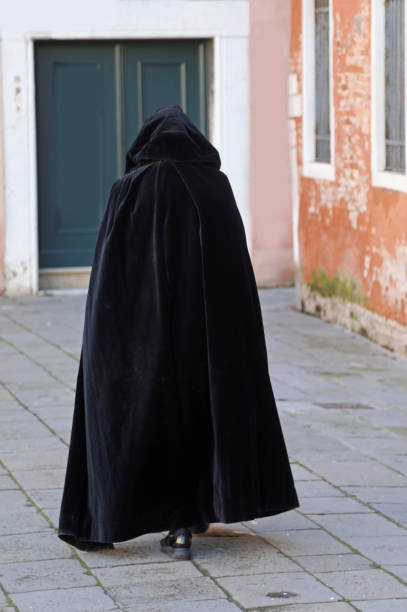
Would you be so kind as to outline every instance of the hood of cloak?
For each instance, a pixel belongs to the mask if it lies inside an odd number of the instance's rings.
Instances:
[[[128,172],[141,162],[156,160],[171,160],[175,162],[191,162],[207,164],[217,169],[221,168],[221,161],[218,151],[198,129],[178,104],[159,108],[144,122],[136,138],[130,146],[126,154],[125,172]]]

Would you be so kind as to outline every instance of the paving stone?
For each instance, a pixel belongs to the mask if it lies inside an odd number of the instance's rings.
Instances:
[[[391,564],[395,565],[400,564],[404,565],[407,561],[407,536],[351,536],[347,537],[347,542],[352,546],[375,562],[382,565]]]
[[[52,366],[55,365],[68,367],[69,366],[75,366],[76,360],[69,356],[59,348],[51,345],[47,342],[39,340],[33,342],[25,345],[25,349],[30,355],[34,359],[47,369],[52,371]]]
[[[27,410],[20,407],[20,409],[4,410],[5,409],[0,410],[0,419],[1,427],[5,423],[29,422],[38,422],[37,418]]]
[[[309,400],[309,395],[292,386],[281,381],[274,377],[272,377],[272,384],[274,395],[277,401],[280,400],[299,400],[303,399],[305,400]]]
[[[7,592],[12,593],[35,591],[49,589],[55,589],[56,584],[60,588],[88,586],[97,584],[95,578],[91,576],[87,570],[75,559],[54,559],[50,561],[32,561],[24,563],[11,563],[0,566],[0,580]]]
[[[269,606],[258,608],[251,608],[249,612],[354,612],[355,609],[349,604],[343,601],[338,602],[330,601],[332,602],[321,603],[301,604],[274,606],[269,607]]]
[[[51,534],[45,533],[32,533],[28,534],[0,536],[0,564],[25,561],[55,559],[60,558],[69,558],[73,556],[70,548],[57,537],[54,533]]]
[[[10,395],[8,399],[0,399],[0,412],[8,412],[12,411],[16,413],[25,410],[17,400],[16,400]]]
[[[288,413],[294,416],[301,414],[318,413],[322,409],[310,400],[313,399],[308,397],[307,399],[298,401],[291,400],[280,402],[280,407],[279,405],[280,412]],[[272,381],[273,379],[273,374],[276,369],[276,364],[271,362],[270,366],[271,376]],[[282,365],[284,370],[287,370],[287,364]],[[277,371],[276,373],[277,377],[279,374]]]
[[[62,497],[63,489],[26,489],[27,493],[33,500],[41,509],[58,508],[60,507]]]
[[[226,599],[209,599],[202,601],[194,601],[192,606],[193,612],[240,612],[242,609]],[[177,600],[173,602],[164,603],[160,605],[152,604],[143,604],[143,611],[148,612],[191,612],[191,600]],[[140,612],[139,606],[135,607],[126,607],[124,612]]]
[[[57,435],[68,445],[69,445],[71,437],[71,430],[67,431],[61,431],[63,430],[59,431]]]
[[[302,529],[311,529],[319,527],[295,510],[291,510],[277,515],[266,517],[262,517],[242,523],[252,530],[259,533],[274,531]]]
[[[14,401],[12,396],[8,390],[3,386],[0,386],[0,405],[2,402],[9,401]],[[9,345],[6,344],[2,341],[0,341],[0,350],[3,354],[11,352],[15,352],[14,351],[10,349]],[[5,351],[1,350],[5,348],[6,349]],[[2,357],[2,361],[4,359],[3,355]]]
[[[353,486],[351,487],[343,487],[350,495],[354,495],[360,499],[369,503],[403,503],[407,504],[407,486],[399,487],[386,486],[378,487],[365,487]]]
[[[10,388],[15,384],[21,384],[22,374],[23,373],[24,384],[29,385],[33,383],[38,386],[40,384],[44,385],[53,384],[54,380],[42,367],[36,364],[30,359],[20,353],[15,353],[10,355],[3,361],[2,368],[2,383],[6,385]]]
[[[326,554],[303,556],[297,558],[297,561],[308,570],[312,573],[323,572],[346,571],[350,570],[367,569],[372,567],[372,563],[363,556],[351,553],[345,553],[343,554]]]
[[[27,452],[37,450],[46,450],[64,448],[66,445],[48,430],[48,437],[32,438],[23,438],[4,440],[0,440],[0,452],[5,461],[7,453],[13,453],[22,451]]]
[[[117,609],[111,598],[105,593],[101,587],[87,587],[64,589],[36,591],[27,593],[13,594],[12,598],[13,602],[17,605],[20,612],[43,612],[46,610],[62,612],[74,612],[107,611]]]
[[[291,573],[261,574],[220,578],[216,581],[228,591],[239,604],[245,607],[265,606],[281,604],[296,603],[327,602],[342,599],[338,595],[311,576],[303,572]],[[292,594],[289,598],[280,596],[283,592]]]
[[[157,532],[142,535],[134,539],[125,542],[115,543],[115,548],[112,550],[93,552],[78,551],[78,553],[89,567],[93,568],[98,567],[106,567],[118,565],[136,564],[141,563],[141,564],[168,561],[168,556],[160,548],[159,541],[165,533]],[[179,561],[171,561],[175,563],[179,563]]]
[[[193,609],[192,602],[196,600],[215,599],[219,599],[225,596],[223,591],[208,577],[203,576],[195,578],[159,581],[155,580],[145,581],[136,585],[109,587],[106,590],[118,604],[126,608],[132,608],[142,610],[149,604],[160,604],[178,600],[190,600],[191,609]]]
[[[156,580],[161,582],[182,579],[188,580],[201,577],[202,575],[194,565],[188,561],[179,561],[175,563],[169,562],[140,564],[93,569],[93,572],[105,587],[141,584],[147,581],[154,581]]]
[[[374,536],[379,533],[382,535],[407,535],[407,533],[404,529],[399,527],[392,522],[380,516],[373,513],[367,514],[330,514],[325,516],[321,515],[308,515],[329,531],[343,539],[353,535],[358,536]]]
[[[375,461],[352,462],[334,461],[323,461],[309,463],[310,467],[317,473],[323,476],[333,484],[341,486],[349,485],[384,486],[405,486],[405,478],[401,475]]]
[[[407,597],[407,587],[381,569],[360,569],[356,571],[334,572],[315,574],[326,584],[340,593],[347,599],[362,600],[380,598]]]
[[[55,432],[64,434],[70,432],[72,424],[72,418],[71,417],[67,418],[59,418],[47,419],[47,425],[52,428]]]
[[[365,449],[360,447],[357,441],[362,438],[365,442],[365,447],[373,444],[377,439],[384,440],[389,437],[389,433],[374,426],[366,427],[366,423],[363,420],[363,415],[367,411],[362,409],[358,410],[346,410],[347,406],[352,407],[370,407],[366,404],[354,403],[332,403],[330,402],[325,404],[320,404],[326,411],[325,415],[314,413],[310,415],[308,421],[312,428],[320,432],[327,431],[330,435],[334,436],[336,432],[341,441],[346,440],[358,452],[365,455]],[[338,454],[337,462],[343,462],[348,460]],[[363,460],[366,461],[367,457],[363,456]]]
[[[32,410],[34,410],[39,407],[43,407],[47,406],[51,407],[71,405],[73,406],[74,396],[74,391],[66,388],[66,387],[54,381],[54,385],[43,388],[43,387],[32,389],[18,389],[16,394],[21,401]]]
[[[333,435],[329,435],[328,432],[320,433],[307,429],[305,436],[303,431],[299,432],[299,435],[291,435],[291,439],[292,443],[295,443],[296,455],[306,457],[308,453],[315,455],[315,449],[318,449],[320,453],[330,451],[334,452],[336,456],[341,456],[341,454],[347,450],[346,445],[333,437]],[[290,431],[286,432],[290,435]],[[305,461],[301,461],[302,463],[306,463]],[[287,446],[290,448],[291,444]]]
[[[324,481],[320,480],[321,481],[298,481],[296,484],[296,488],[300,501],[302,498],[317,497],[327,497],[331,496],[336,497],[344,496],[344,494],[336,488],[332,486],[328,483]]]
[[[72,421],[74,404],[73,400],[68,403],[70,404],[62,405],[39,406],[32,408],[34,413],[47,422],[49,420],[61,418],[71,419]]]
[[[56,381],[52,374],[29,359],[28,358],[24,364],[22,361],[20,365],[15,364],[14,368],[10,367],[4,374],[2,373],[3,381],[12,392],[13,393],[18,396],[18,391],[22,389],[38,388],[40,387],[45,388],[54,385]]]
[[[293,475],[295,481],[299,481],[306,480],[306,481],[313,480],[320,480],[320,478],[316,475],[302,466],[292,462],[291,467]]]
[[[29,376],[21,383],[21,371],[19,376],[19,380],[8,383],[7,386],[14,396],[15,396],[26,405],[23,399],[24,395],[24,392],[30,392],[34,391],[41,392],[48,392],[49,389],[54,388],[64,388],[64,385],[58,381],[49,373],[44,370],[40,366],[35,372],[36,375],[40,370],[41,374],[38,376]]]
[[[39,438],[43,437],[47,438],[50,434],[49,430],[41,423],[36,419],[31,422],[22,421],[20,422],[8,422],[2,423],[0,430],[0,440],[5,441],[12,439],[29,439],[34,436]]]
[[[302,498],[301,501],[300,511],[307,515],[350,513],[369,513],[374,511],[372,509],[348,497],[325,497]]]
[[[16,479],[24,489],[42,489],[46,488],[53,489],[60,489],[64,484],[66,469],[38,469],[36,470],[29,470],[15,471],[14,475]]]
[[[337,461],[339,456],[343,462],[357,462],[366,460],[366,457],[355,449],[348,446],[341,449],[340,454],[335,450],[325,449],[322,454],[317,447],[302,451],[297,453],[299,458],[297,460],[305,464],[321,460],[321,457],[328,461],[332,460]],[[306,421],[304,424],[301,424],[301,432],[303,432],[303,427],[307,425]]]
[[[287,532],[275,532],[266,534],[264,538],[277,548],[290,555],[296,557],[302,555],[310,555],[311,552],[316,555],[321,554],[327,554],[346,553],[350,551],[346,546],[322,530],[313,529],[311,530],[295,530]]]
[[[68,367],[69,368],[52,366],[48,369],[57,380],[62,382],[66,385],[71,387],[75,387],[77,377],[77,373],[76,368]]]
[[[395,599],[382,599],[374,601],[353,601],[351,602],[356,608],[362,612],[406,612],[407,608],[407,599]]]
[[[386,451],[392,453],[401,452],[401,453],[405,452],[406,446],[406,442],[402,438],[398,438],[393,435],[389,435],[382,438],[374,437],[376,438],[355,437],[351,440],[359,450],[375,458],[377,457],[378,453],[384,451],[382,456],[385,457]]]
[[[375,503],[374,506],[375,508],[387,516],[400,523],[407,527],[407,506],[402,503]]]
[[[2,490],[0,493],[0,515],[18,511],[21,512],[28,508],[32,509],[33,505],[27,498],[20,490]]]
[[[55,528],[59,527],[58,526],[59,521],[60,509],[58,508],[49,508],[44,511],[44,512],[47,517],[51,521]]]
[[[384,565],[384,568],[396,575],[407,583],[407,563],[404,565]]]
[[[407,425],[407,414],[403,411],[399,409],[391,408],[387,405],[384,409],[376,409],[368,414],[364,414],[364,419],[368,421],[372,424],[377,426],[388,427],[393,425],[398,426],[402,424]]]
[[[377,460],[391,468],[401,473],[405,478],[407,475],[407,455],[404,450],[404,454],[382,453],[377,453],[376,456]]]
[[[348,404],[343,404],[330,403],[321,405],[326,406],[325,413],[321,412],[314,412],[310,414],[299,414],[296,418],[303,423],[306,423],[313,430],[320,432],[326,432],[333,436],[337,435],[342,440],[353,441],[356,435],[361,436],[366,433],[366,428],[357,414],[351,414],[344,409]],[[347,462],[349,459],[341,454],[335,458],[335,462]],[[356,444],[355,447],[360,455],[360,459],[366,461],[367,459]],[[321,457],[315,461],[319,465],[321,461]],[[386,436],[381,431],[379,435]],[[338,405],[338,409],[331,408]]]
[[[198,566],[213,576],[220,576],[241,575],[270,572],[295,572],[299,570],[297,565],[263,540],[256,536],[247,536],[236,538],[213,538],[203,537],[193,539],[193,553],[194,559]]]
[[[0,474],[0,490],[5,490],[16,489],[20,488],[18,486],[12,478],[6,474],[2,474],[1,476]]]
[[[0,513],[0,535],[3,535],[46,531],[52,530],[49,524],[43,516],[33,508],[19,513],[17,512]]]
[[[49,450],[25,452],[13,453],[8,453],[4,460],[9,470],[32,470],[45,469],[66,468],[68,451],[68,448],[64,446],[56,450]]]

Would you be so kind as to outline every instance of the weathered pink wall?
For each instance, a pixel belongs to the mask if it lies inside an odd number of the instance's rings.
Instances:
[[[250,196],[252,259],[258,286],[268,286],[282,284],[290,284],[294,279],[294,272],[292,234],[292,211],[289,160],[288,127],[288,107],[287,84],[289,69],[290,31],[290,2],[286,0],[250,0],[250,64],[251,82],[250,86],[251,104],[251,161]]]
[[[331,279],[337,273],[359,285],[367,301],[365,306],[376,313],[407,326],[407,195],[398,191],[372,186],[371,155],[371,0],[347,0],[333,3],[334,40],[333,51],[333,100],[335,111],[335,163],[336,177],[334,181],[320,180],[301,176],[299,188],[300,205],[299,218],[299,235],[301,282],[309,283],[322,267]],[[292,0],[291,58],[293,71],[297,76],[301,92],[302,86],[302,0]],[[297,118],[298,163],[301,174],[302,162],[302,118]]]

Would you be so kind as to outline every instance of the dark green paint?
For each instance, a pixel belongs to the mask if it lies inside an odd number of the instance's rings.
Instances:
[[[112,182],[123,173],[125,152],[135,137],[144,119],[158,107],[168,104],[179,104],[204,133],[208,136],[208,42],[196,40],[151,40],[147,41],[99,42],[40,42],[35,45],[38,171],[40,267],[87,266],[91,264],[98,228],[109,193]]]

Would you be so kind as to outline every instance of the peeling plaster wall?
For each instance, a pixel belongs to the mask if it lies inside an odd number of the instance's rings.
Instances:
[[[310,282],[313,272],[323,267],[331,278],[337,273],[358,282],[367,298],[366,307],[377,314],[407,326],[407,193],[372,186],[371,157],[371,0],[333,0],[333,97],[335,124],[335,181],[302,177],[302,117],[296,118],[297,156],[299,171],[299,220],[298,229],[300,276],[302,282]],[[291,73],[297,77],[299,89],[302,93],[302,0],[292,0],[291,23]]]

